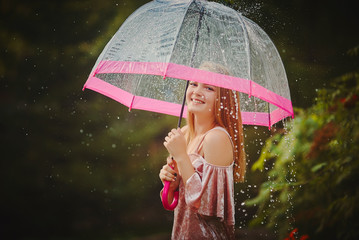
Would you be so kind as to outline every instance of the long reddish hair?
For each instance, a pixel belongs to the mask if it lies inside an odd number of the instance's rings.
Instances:
[[[233,90],[217,87],[217,98],[215,102],[214,110],[215,118],[215,124],[222,127],[226,129],[230,136],[234,145],[233,153],[234,157],[234,182],[243,182],[246,170],[246,156],[244,146],[244,141],[242,119],[241,117],[239,93]],[[226,75],[229,75],[229,72],[224,66],[210,62],[205,62],[201,64],[200,69],[218,73]],[[194,121],[194,117],[193,113],[188,113],[187,117],[188,133],[188,138],[191,139],[193,138],[195,131]]]

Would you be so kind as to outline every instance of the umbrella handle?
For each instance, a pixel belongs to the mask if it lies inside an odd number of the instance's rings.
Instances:
[[[170,210],[171,211],[175,209],[178,203],[179,195],[179,191],[175,191],[174,194],[173,202],[170,205],[168,202],[168,195],[169,191],[170,183],[169,181],[165,181],[164,184],[164,188],[162,194],[162,201],[163,205],[166,210]]]

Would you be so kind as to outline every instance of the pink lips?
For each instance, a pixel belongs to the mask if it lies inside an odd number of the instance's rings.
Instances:
[[[195,98],[191,98],[191,101],[196,104],[204,104],[205,102],[199,99]]]

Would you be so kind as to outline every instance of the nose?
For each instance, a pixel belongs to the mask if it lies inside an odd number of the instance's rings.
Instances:
[[[196,94],[202,94],[202,92],[204,88],[203,84],[199,83],[198,84],[195,88],[194,91]]]
[[[198,87],[193,90],[193,94],[196,96],[203,97],[202,91],[201,91],[200,87]]]

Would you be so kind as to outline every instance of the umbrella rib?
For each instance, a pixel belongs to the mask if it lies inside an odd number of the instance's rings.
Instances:
[[[176,44],[178,40],[179,33],[182,27],[184,20],[189,8],[188,6],[191,4],[192,4],[193,0],[192,2],[188,3],[185,13],[183,14],[183,18],[179,28],[178,27],[177,35],[176,39],[172,47],[171,54],[166,64],[167,65],[164,70],[163,75],[163,79],[167,78],[166,77],[167,69],[168,71],[169,62],[171,58],[173,51],[174,47]],[[141,76],[138,82],[134,91],[134,95],[132,99],[131,105],[131,107],[133,103],[136,96],[136,93],[140,83],[141,83],[142,78]]]
[[[167,66],[164,71],[163,75],[163,79],[167,78],[166,77],[166,75],[168,68],[169,63],[172,56],[172,55],[174,48],[176,45],[178,41],[179,37],[179,33],[182,28],[185,17],[187,14],[189,7],[192,3],[194,1],[192,1],[187,5],[185,13],[184,12],[183,17],[181,23],[180,25],[179,23],[180,28],[179,26],[177,32],[176,37],[176,41],[175,39],[173,46],[172,44],[171,54],[167,63]]]
[[[200,11],[200,15],[197,28],[195,41],[192,54],[190,62],[190,67],[193,67],[193,61],[196,54],[198,44],[199,36],[199,31],[201,27],[202,20],[204,13],[204,8],[203,5]]]
[[[239,21],[242,25],[244,32],[245,32],[244,37],[245,42],[246,46],[245,50],[246,49],[250,49],[250,45],[248,35],[248,31],[245,24],[241,18],[241,15],[239,14],[237,14],[237,17]],[[251,53],[247,52],[248,71],[248,77],[252,82],[251,69],[251,59],[250,54]],[[250,88],[250,92],[252,91]],[[251,96],[252,95],[248,96],[251,97]]]
[[[268,102],[268,120],[269,124],[268,122],[269,126],[268,124],[269,131],[271,128],[271,117],[270,106]]]
[[[251,57],[249,53],[247,54],[248,68],[248,76],[250,81],[249,98],[251,98],[252,90],[252,83],[251,68]],[[241,18],[240,15],[237,15],[237,16],[243,27],[244,33],[245,31],[244,37],[246,45],[246,49],[250,49],[250,45],[248,37],[248,32],[247,28],[245,24]],[[269,130],[271,127],[271,116],[270,107],[269,103],[267,103],[268,109],[268,124]],[[254,98],[253,100],[256,108],[256,99]]]

